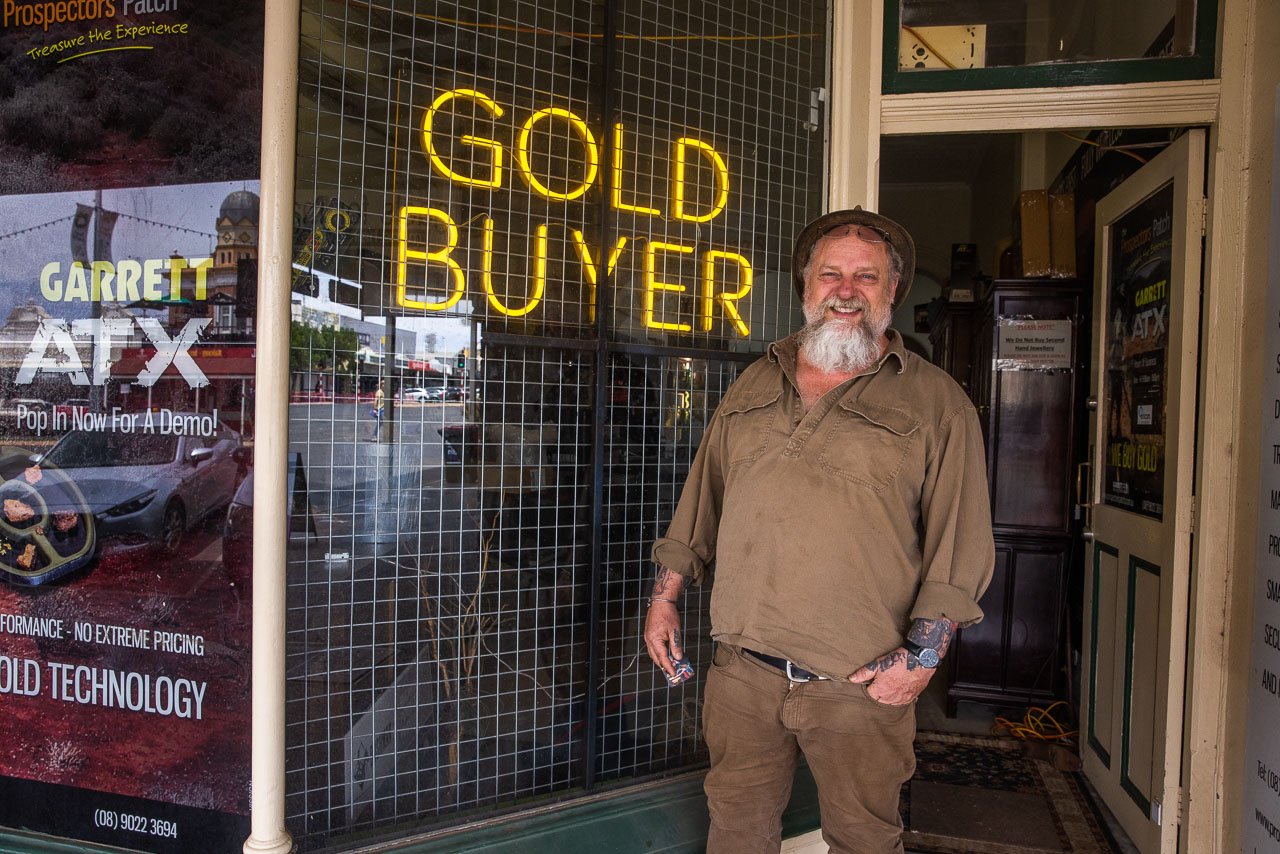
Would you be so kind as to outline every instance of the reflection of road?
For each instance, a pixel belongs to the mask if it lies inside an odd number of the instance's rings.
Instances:
[[[442,445],[440,427],[464,422],[463,403],[388,402],[387,415],[382,426],[381,441],[372,441],[374,425],[369,404],[339,403],[296,403],[290,405],[290,451],[300,453],[311,507],[323,537],[338,538],[351,533],[375,537],[388,523],[411,520],[425,500],[435,502],[434,489],[423,489],[441,481]],[[391,519],[387,512],[391,507],[397,519]]]
[[[321,453],[327,465],[338,467],[351,464],[355,458],[357,445],[371,443],[374,424],[368,404],[336,403],[296,403],[290,405],[290,450],[302,452],[309,469],[317,467],[308,456]],[[389,405],[382,438],[384,443],[395,444],[419,453],[423,466],[439,466],[441,459],[441,439],[438,429],[446,424],[462,423],[463,419],[463,403],[429,403],[397,402],[394,407]]]
[[[315,530],[291,536],[288,547],[287,681],[292,792],[319,795],[358,818],[378,799],[403,791],[431,791],[441,804],[478,802],[498,797],[518,774],[535,786],[549,786],[558,769],[583,760],[587,753],[588,661],[594,643],[605,643],[597,737],[604,753],[637,749],[660,771],[696,734],[697,692],[671,692],[636,644],[642,612],[635,607],[642,540],[651,539],[636,509],[654,503],[642,494],[657,456],[618,454],[606,473],[608,577],[598,624],[606,628],[598,641],[592,637],[590,546],[583,521],[590,494],[587,459],[552,443],[525,449],[520,425],[494,435],[487,452],[509,452],[511,469],[521,469],[520,452],[548,453],[550,477],[533,484],[518,478],[501,489],[472,458],[465,477],[445,481],[440,428],[466,423],[461,403],[396,403],[389,409],[381,443],[373,441],[369,404],[292,404],[289,449],[301,457]],[[335,743],[335,728],[347,738],[342,749],[302,767],[307,745]],[[327,789],[306,788],[304,772],[328,771]],[[551,436],[588,436],[586,420],[567,431],[546,425]],[[292,794],[288,811],[297,816],[308,809],[301,794]],[[700,663],[711,659],[708,640],[692,650]],[[366,764],[343,765],[342,755],[367,757]],[[631,427],[623,423],[616,434],[622,447]],[[589,447],[585,438],[573,443],[573,451]]]
[[[552,772],[583,753],[582,701],[586,696],[586,556],[573,524],[583,505],[572,497],[575,467],[564,463],[558,472],[568,482],[504,490],[479,486],[475,461],[467,478],[445,481],[440,428],[464,423],[464,404],[395,402],[382,426],[384,442],[372,442],[369,405],[297,404],[290,406],[290,451],[301,455],[315,528],[312,535],[295,534],[289,542],[287,659],[291,748],[330,739],[335,722],[321,711],[343,705],[350,750],[371,760],[366,767],[331,775],[330,803],[348,806],[354,816],[388,792],[427,789],[446,802],[472,802],[497,796],[497,786],[517,771],[503,767],[479,780],[472,771],[483,756],[526,757],[522,772],[545,784]]]

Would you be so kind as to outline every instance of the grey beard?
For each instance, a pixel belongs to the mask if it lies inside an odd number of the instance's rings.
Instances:
[[[806,311],[809,322],[800,332],[800,351],[811,364],[825,372],[859,372],[873,365],[881,353],[881,339],[891,322],[891,311],[882,312],[879,317],[865,305],[860,306],[864,312],[863,319],[852,325],[843,321],[824,319],[825,302],[811,313]]]

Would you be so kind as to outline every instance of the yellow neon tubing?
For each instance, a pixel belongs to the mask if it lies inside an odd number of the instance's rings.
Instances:
[[[451,251],[457,247],[458,229],[447,213],[434,208],[403,206],[398,213],[398,226],[396,272],[396,301],[400,306],[439,311],[450,309],[461,299],[465,289],[465,276],[460,264],[451,256]],[[453,280],[454,287],[450,296],[445,301],[433,303],[422,300],[412,300],[407,297],[407,262],[410,259],[445,263]],[[447,229],[447,239],[444,248],[430,252],[408,248],[408,225],[410,216],[418,215],[441,221]]]
[[[675,173],[673,184],[673,216],[677,219],[694,222],[708,222],[720,214],[727,205],[729,193],[729,171],[722,157],[711,145],[695,138],[681,137],[676,140],[674,153]],[[704,214],[686,214],[684,193],[685,185],[686,148],[694,148],[710,159],[716,177],[717,197],[710,211]]]
[[[717,250],[710,250],[704,256],[704,275],[703,314],[701,325],[702,331],[710,331],[712,327],[712,313],[715,299],[721,300],[726,318],[742,337],[749,337],[750,329],[741,316],[734,303],[743,298],[752,290],[752,268],[750,262],[741,254]],[[716,262],[721,260],[731,261],[738,265],[740,289],[733,293],[724,292],[714,293]]]
[[[574,246],[580,261],[583,265],[587,281],[590,287],[589,304],[589,320],[595,320],[596,292],[598,285],[598,275],[595,261],[592,256],[584,234],[581,230],[573,229],[571,233]],[[610,274],[615,268],[618,260],[629,239],[625,236],[620,236],[610,253],[606,263],[606,275]]]
[[[632,212],[655,216],[661,216],[661,211],[655,208],[633,205],[622,200],[622,187],[624,171],[623,160],[624,138],[624,127],[622,123],[615,123],[613,134],[612,167],[611,197],[612,205],[615,210]]]
[[[490,148],[493,152],[493,169],[491,179],[487,181],[458,173],[449,168],[434,146],[431,128],[435,114],[448,102],[461,97],[471,98],[485,107],[496,117],[501,117],[505,112],[496,102],[481,92],[471,89],[454,89],[445,92],[438,96],[424,114],[422,125],[423,145],[432,164],[443,177],[462,184],[496,189],[501,187],[503,152],[501,144],[497,141],[468,134],[459,138],[462,143],[484,148]]]
[[[695,249],[690,246],[660,242],[651,242],[646,246],[644,268],[644,299],[643,318],[645,327],[654,329],[689,332],[693,328],[688,324],[658,322],[654,320],[654,290],[662,290],[683,292],[687,289],[682,285],[677,285],[656,281],[655,276],[655,256],[657,252],[668,251],[691,255]]]
[[[518,138],[516,156],[524,179],[531,189],[549,199],[563,201],[570,201],[583,195],[595,181],[599,165],[599,152],[595,138],[584,121],[571,111],[556,107],[548,107],[531,114],[522,127]],[[586,147],[586,176],[578,187],[567,193],[556,192],[543,184],[534,176],[529,156],[529,143],[533,128],[537,122],[553,117],[565,119],[581,135]]]
[[[490,304],[501,314],[511,317],[520,317],[528,314],[541,302],[545,289],[548,248],[548,227],[546,223],[540,224],[536,231],[534,260],[533,291],[526,305],[519,309],[512,309],[503,304],[498,298],[492,280],[492,268],[494,221],[488,217],[483,217],[483,228],[482,284]]]

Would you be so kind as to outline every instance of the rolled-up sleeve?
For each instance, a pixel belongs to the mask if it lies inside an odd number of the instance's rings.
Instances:
[[[966,402],[952,412],[940,431],[938,444],[927,468],[921,498],[922,553],[923,563],[922,581],[911,614],[912,619],[938,619],[944,617],[962,627],[981,621],[983,614],[977,602],[991,580],[995,557],[982,433],[973,407]]]
[[[702,582],[714,559],[724,493],[722,440],[724,430],[723,403],[704,435],[689,471],[674,515],[665,536],[656,540],[650,553],[654,562],[682,575],[689,576],[697,585]]]

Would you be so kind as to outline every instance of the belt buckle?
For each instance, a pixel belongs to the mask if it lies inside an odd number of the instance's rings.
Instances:
[[[793,662],[786,660],[785,671],[787,677],[790,682],[800,684],[806,683],[812,680],[813,676],[800,676],[793,673]]]

